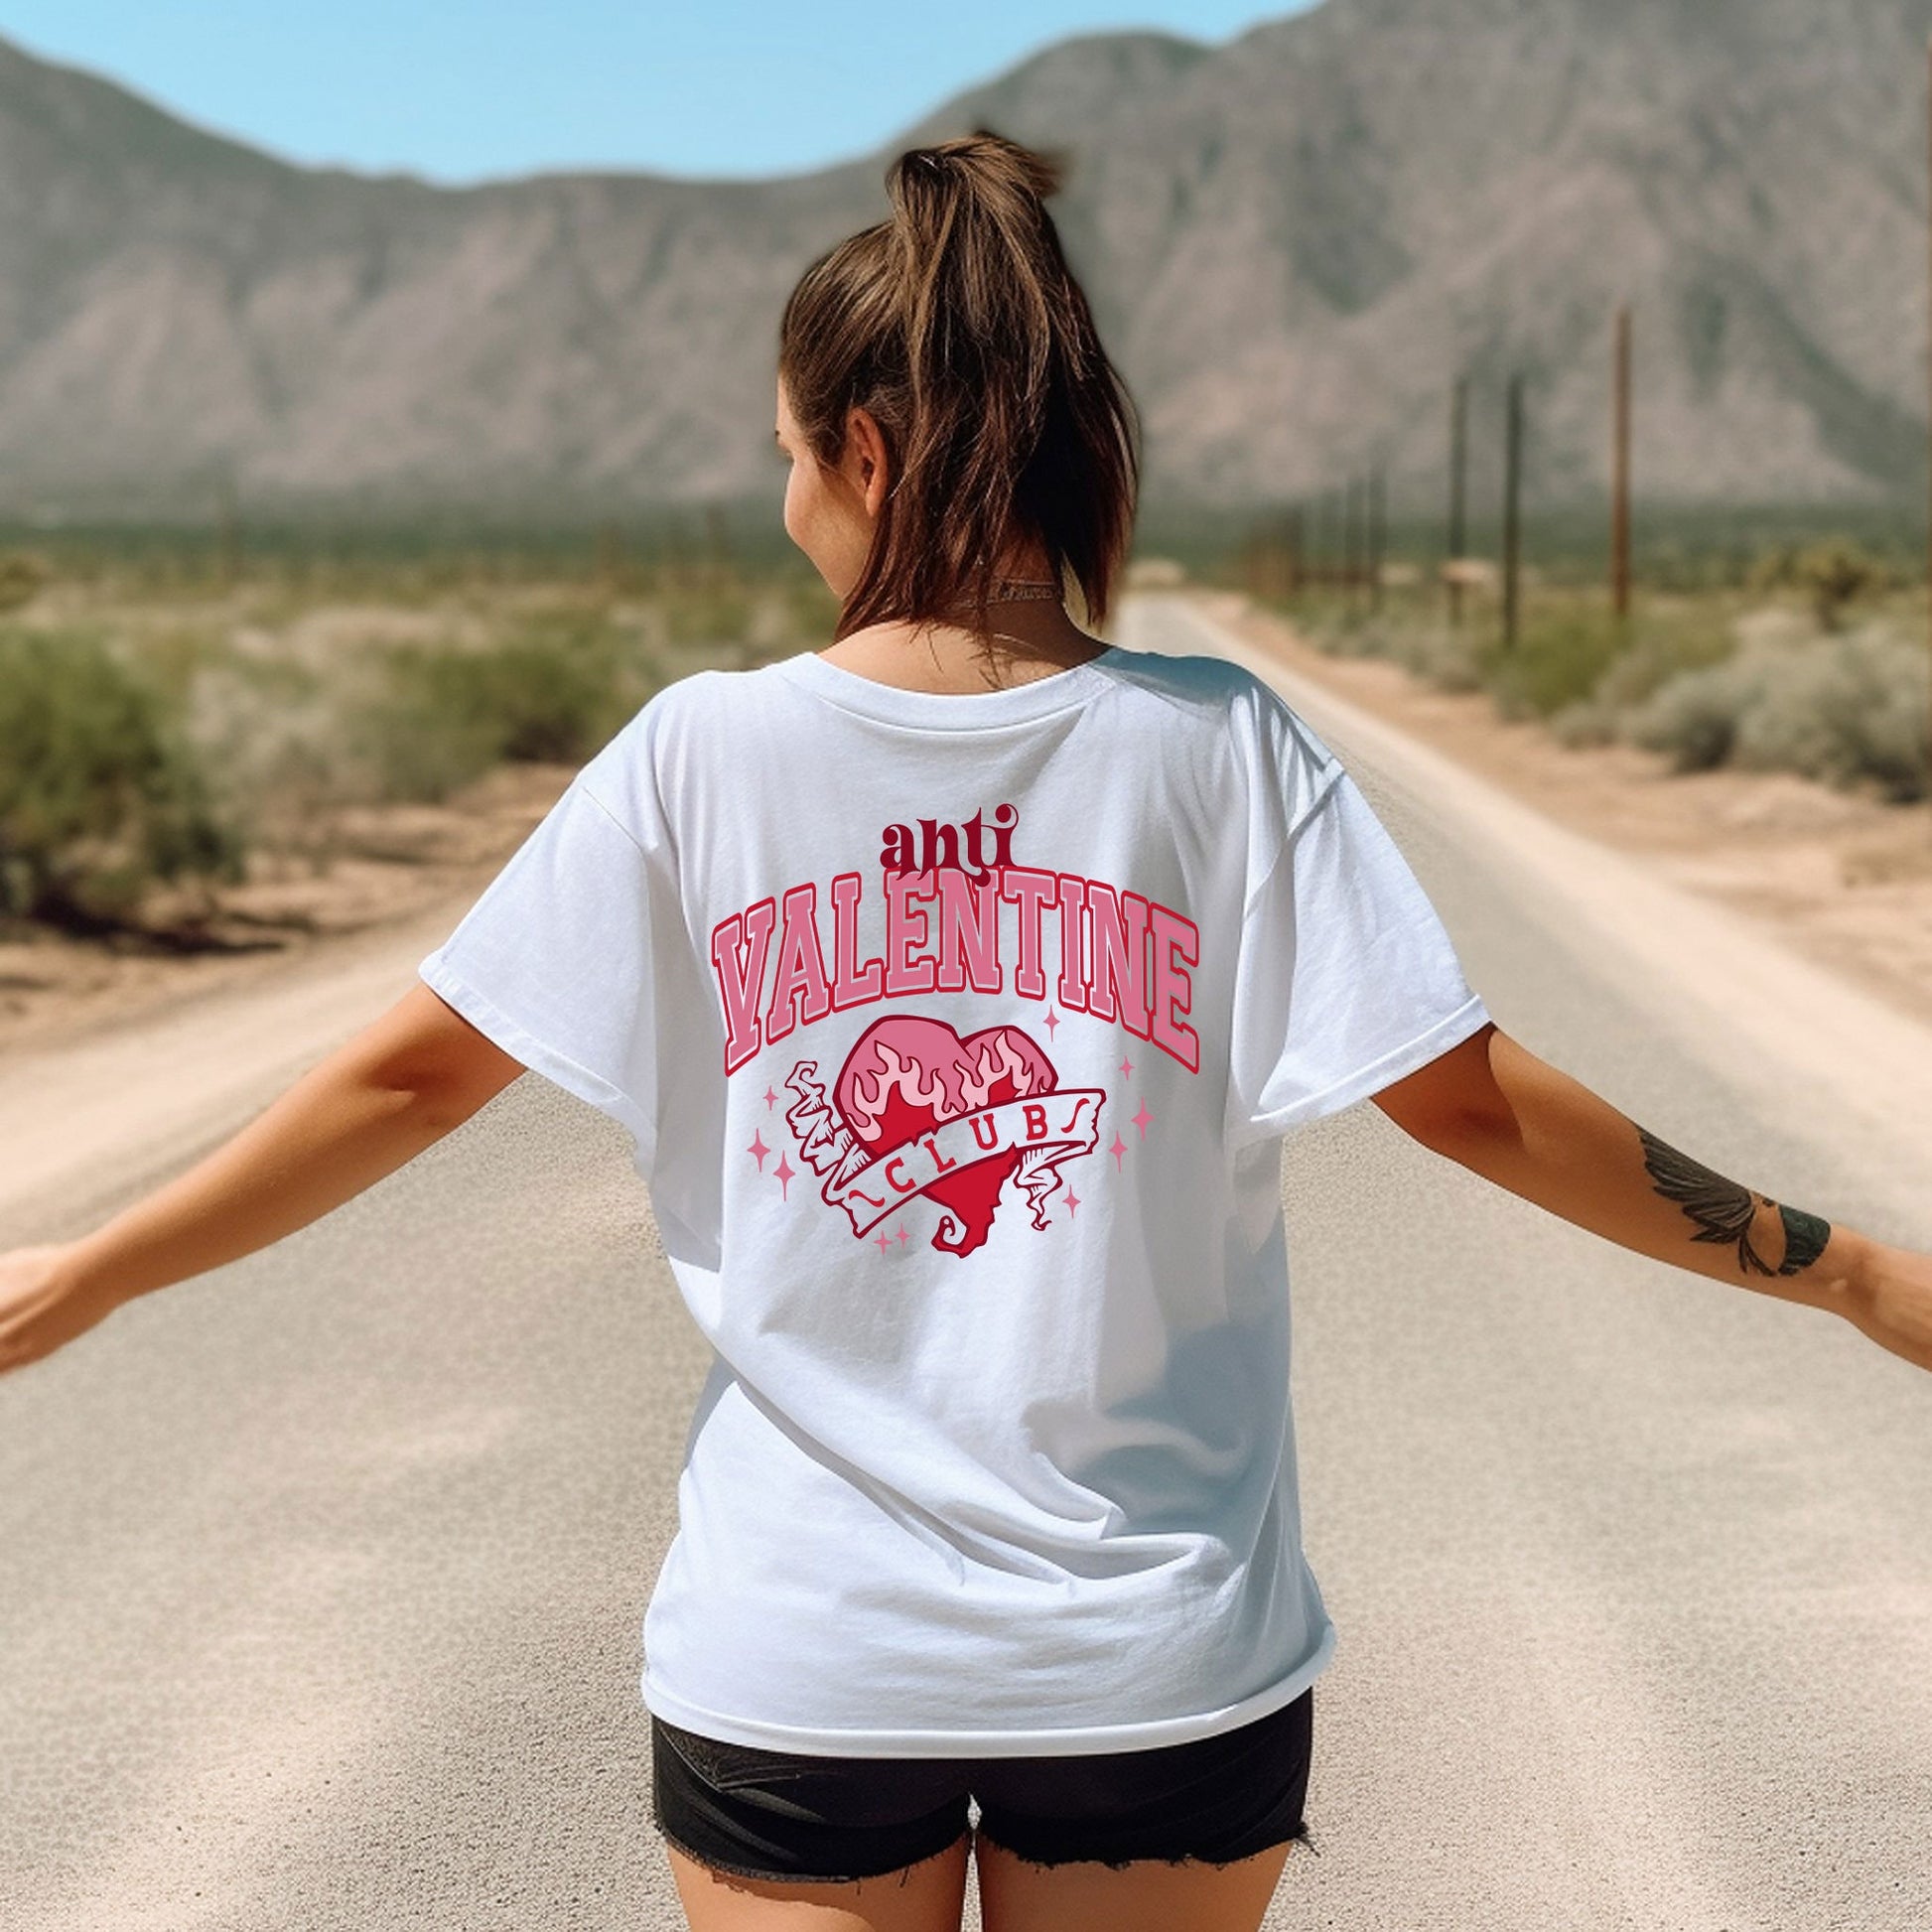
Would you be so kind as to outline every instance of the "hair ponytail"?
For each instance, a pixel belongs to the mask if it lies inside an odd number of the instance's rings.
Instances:
[[[842,610],[836,636],[887,620],[920,621],[969,611],[972,627],[984,635],[998,555],[1013,540],[1038,542],[1060,581],[1078,584],[1090,622],[1103,620],[1132,535],[1139,477],[1138,425],[1131,398],[1099,344],[1085,295],[1068,267],[1045,202],[1061,185],[1063,162],[979,127],[970,135],[899,154],[885,176],[893,216],[839,244],[808,267],[787,302],[780,325],[778,368],[794,418],[822,463],[840,460],[847,409],[858,404],[874,415],[887,446],[892,481],[866,563]]]

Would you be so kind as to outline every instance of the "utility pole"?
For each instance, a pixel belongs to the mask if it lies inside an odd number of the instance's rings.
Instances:
[[[225,593],[233,590],[239,581],[242,565],[240,515],[237,488],[233,469],[230,464],[219,473],[216,484],[216,566],[220,589]]]
[[[1506,651],[1514,652],[1518,639],[1520,617],[1520,508],[1523,430],[1523,379],[1520,373],[1512,374],[1508,387],[1503,545],[1503,644]]]
[[[1361,492],[1356,478],[1350,477],[1343,485],[1343,581],[1351,610],[1354,604],[1356,591],[1362,580],[1360,556],[1361,550]]]
[[[598,525],[596,539],[595,574],[606,591],[615,592],[620,586],[623,568],[623,550],[621,532],[616,522],[607,518]]]
[[[1367,483],[1367,520],[1366,564],[1369,608],[1372,613],[1380,613],[1382,599],[1383,554],[1386,534],[1386,501],[1384,474],[1378,464],[1370,473]]]
[[[1615,333],[1611,561],[1613,610],[1619,624],[1628,621],[1630,602],[1630,454],[1631,432],[1631,314],[1627,302],[1617,309]]]
[[[1450,624],[1459,624],[1462,613],[1462,586],[1459,573],[1466,554],[1466,497],[1468,376],[1459,374],[1453,385],[1450,428],[1450,487],[1448,544],[1450,567],[1448,593]]]
[[[1251,590],[1264,602],[1278,595],[1280,574],[1274,530],[1270,521],[1265,516],[1252,528],[1249,541]]]

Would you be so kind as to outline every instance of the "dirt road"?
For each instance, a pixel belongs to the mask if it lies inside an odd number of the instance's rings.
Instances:
[[[636,1627],[673,1525],[676,1467],[705,1359],[670,1284],[618,1129],[532,1077],[401,1173],[273,1250],[132,1306],[56,1359],[0,1384],[0,1922],[24,1932],[258,1927],[674,1928],[681,1922],[649,1824]],[[1310,1552],[1341,1636],[1319,1689],[1310,1819],[1316,1851],[1291,1860],[1271,1926],[1907,1930],[1932,1922],[1932,1382],[1839,1323],[1623,1253],[1425,1153],[1366,1105],[1291,1139],[1284,1160],[1296,1299],[1295,1382]],[[1430,889],[1499,1024],[1676,1145],[1771,1194],[1908,1246],[1932,1248],[1932,1035],[1773,947],[1760,932],[1535,816],[1319,692],[1280,686],[1354,769]],[[0,1243],[62,1235],[182,1166],[403,989],[433,930],[396,935],[338,965],[0,1078]],[[1146,648],[1223,649],[1279,676],[1181,599],[1147,595],[1123,611],[1120,641]]]

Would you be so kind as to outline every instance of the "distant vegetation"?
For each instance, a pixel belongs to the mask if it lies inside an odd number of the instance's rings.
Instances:
[[[356,844],[341,827],[358,809],[449,801],[505,760],[583,763],[664,683],[707,665],[748,666],[825,641],[837,618],[833,599],[766,512],[759,536],[729,536],[721,517],[648,529],[278,531],[0,531],[0,918],[69,931],[197,944],[195,924],[155,925],[145,911],[156,886],[200,886],[204,903],[269,854],[324,869]],[[1139,554],[1175,558],[1196,581],[1256,588],[1324,650],[1391,657],[1442,688],[1488,691],[1503,716],[1540,718],[1571,744],[1633,743],[1665,754],[1674,768],[1785,768],[1900,802],[1927,796],[1928,674],[1918,558],[1903,527],[1694,515],[1644,533],[1633,614],[1621,624],[1609,613],[1593,526],[1539,525],[1517,648],[1502,648],[1493,572],[1474,567],[1451,624],[1432,530],[1396,530],[1379,598],[1327,578],[1284,595],[1246,518],[1158,507],[1142,515]]]
[[[1732,542],[1664,554],[1639,579],[1628,620],[1616,620],[1594,556],[1559,552],[1526,575],[1517,645],[1504,648],[1494,569],[1472,568],[1457,623],[1436,567],[1396,561],[1386,568],[1379,600],[1361,583],[1315,582],[1286,596],[1277,585],[1261,592],[1324,651],[1394,658],[1439,688],[1488,691],[1505,718],[1538,718],[1573,746],[1623,742],[1660,752],[1678,772],[1721,766],[1787,770],[1895,803],[1921,800],[1932,790],[1932,687],[1919,560],[1886,534],[1812,534],[1775,537],[1752,550]],[[1226,574],[1254,581],[1262,564],[1251,543]]]
[[[149,532],[0,536],[0,923],[27,920],[81,934],[132,932],[189,944],[194,934],[149,927],[142,910],[155,886],[236,884],[255,854],[297,855],[324,870],[343,847],[336,821],[346,808],[445,801],[506,759],[574,765],[589,759],[664,682],[710,664],[745,667],[828,637],[837,608],[802,558],[734,556],[712,533],[625,543],[610,530],[452,545],[385,534],[332,547],[253,534],[245,557],[234,542]]]

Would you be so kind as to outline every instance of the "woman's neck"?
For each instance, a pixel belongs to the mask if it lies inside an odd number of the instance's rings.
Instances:
[[[880,683],[915,691],[968,694],[1030,682],[1087,661],[1107,648],[1106,642],[1077,626],[1059,602],[1044,599],[993,604],[987,613],[994,635],[981,639],[963,622],[889,621],[858,629],[817,653],[829,661]]]

